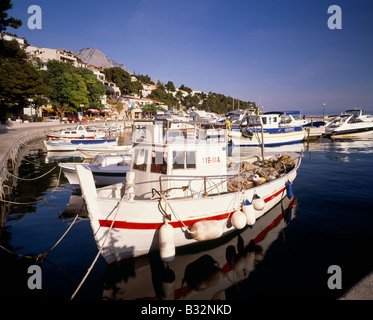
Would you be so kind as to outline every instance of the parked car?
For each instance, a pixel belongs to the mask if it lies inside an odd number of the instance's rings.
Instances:
[[[60,117],[56,116],[52,116],[48,117],[48,118],[43,121],[45,122],[60,122]]]
[[[67,120],[69,123],[78,122],[79,121],[77,117],[75,116],[69,116],[67,119]]]

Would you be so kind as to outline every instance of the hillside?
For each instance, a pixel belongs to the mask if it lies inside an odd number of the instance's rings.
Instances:
[[[106,56],[103,52],[96,48],[86,48],[79,50],[75,51],[71,51],[76,57],[80,58],[83,62],[97,66],[102,66],[106,68],[117,67],[119,67],[131,74],[131,73],[125,65],[121,64],[114,60]]]

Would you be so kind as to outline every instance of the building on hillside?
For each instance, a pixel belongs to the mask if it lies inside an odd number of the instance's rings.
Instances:
[[[107,81],[105,80],[106,81],[101,81],[104,85],[106,88],[107,92],[109,92],[112,97],[119,97],[121,94],[120,88],[116,86],[116,84],[112,82]]]
[[[180,88],[175,88],[177,92],[178,91],[181,92],[182,96],[185,97],[189,95],[189,93],[187,91],[179,89]]]
[[[87,68],[93,72],[98,80],[102,82],[106,81],[106,77],[104,73],[103,74],[104,68],[105,67],[98,67],[94,65],[90,64],[86,66],[88,67]]]
[[[143,97],[146,97],[151,94],[151,92],[157,88],[157,86],[152,84],[148,84],[142,83],[143,88],[141,92]]]
[[[56,60],[61,62],[66,63],[78,68],[78,67],[87,68],[87,64],[82,61],[76,57],[71,53],[65,50],[59,49],[54,49],[42,47],[41,49],[31,45],[27,47],[26,46],[25,51],[31,59],[34,58],[38,58],[41,64],[41,70],[47,70],[46,64],[51,60]]]
[[[15,40],[19,45],[23,50],[27,44],[26,40],[24,38],[20,38],[14,35],[13,35],[6,33],[1,33],[0,35],[0,39],[7,41],[11,41]]]

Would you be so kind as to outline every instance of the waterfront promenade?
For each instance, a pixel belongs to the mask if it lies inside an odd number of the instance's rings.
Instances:
[[[57,122],[46,122],[24,123],[18,123],[13,121],[9,123],[4,125],[0,125],[0,167],[1,169],[6,157],[13,147],[19,140],[21,138],[27,136],[32,136],[36,134],[43,134],[49,131],[58,130],[62,128],[70,127],[74,127],[76,124],[65,124]]]

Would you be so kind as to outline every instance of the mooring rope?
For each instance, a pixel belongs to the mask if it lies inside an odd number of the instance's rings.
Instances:
[[[60,190],[64,190],[64,189],[59,187],[59,186],[62,170],[61,166],[60,169],[58,177],[56,186],[51,190],[50,194],[43,198],[35,201],[27,202],[18,202],[2,199],[0,197],[0,201],[3,202],[18,205],[29,205],[38,203],[44,201],[47,205],[47,198],[55,192],[55,191]],[[43,176],[44,176],[54,170],[57,166],[56,165],[53,169],[42,175]],[[26,180],[28,179],[18,178],[22,180]],[[29,181],[33,180],[35,179],[31,179]]]
[[[99,250],[93,261],[87,271],[85,275],[74,292],[70,298],[70,300],[73,300],[78,292],[81,288],[90,273],[98,259],[101,254],[102,251],[110,233],[113,227],[118,213],[120,208],[123,201],[126,197],[124,195],[119,202],[114,216],[110,226],[107,232],[103,242],[99,249]],[[112,212],[108,215],[112,214]]]
[[[4,166],[3,169],[7,174],[8,174],[17,179],[25,181],[32,181],[37,180],[45,176],[51,172],[56,168],[59,166],[55,166],[54,168],[45,173],[38,177],[34,178],[30,178],[30,179],[18,177],[9,172]]]
[[[0,244],[0,248],[11,254],[16,255],[23,258],[34,259],[36,260],[36,264],[40,259],[45,259],[46,255],[50,253],[62,240],[68,233],[72,227],[75,223],[79,215],[80,214],[77,214],[74,219],[73,221],[65,232],[59,239],[50,249],[43,253],[36,255],[24,255],[13,252],[6,248],[1,245]]]

